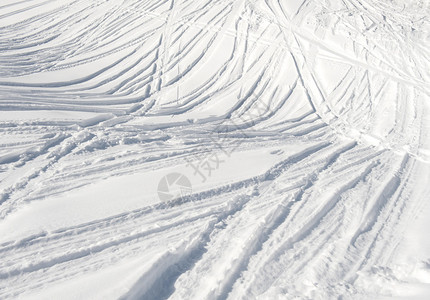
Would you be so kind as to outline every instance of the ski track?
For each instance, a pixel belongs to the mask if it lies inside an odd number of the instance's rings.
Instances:
[[[142,203],[139,208],[82,223],[0,241],[0,299],[31,297],[49,288],[92,274],[98,274],[132,259],[139,259],[127,288],[119,287],[116,299],[340,299],[393,296],[380,286],[367,287],[362,274],[396,267],[395,254],[402,241],[402,227],[416,216],[428,190],[426,182],[430,173],[430,117],[430,59],[428,38],[430,7],[425,1],[401,5],[396,1],[277,1],[186,0],[10,1],[0,4],[0,225],[27,207],[51,197],[60,196],[102,181],[135,173],[170,170],[199,155],[234,153],[244,154],[273,147],[278,161],[256,172],[252,167],[245,177],[218,182],[168,203]],[[227,166],[235,158],[225,156]]]

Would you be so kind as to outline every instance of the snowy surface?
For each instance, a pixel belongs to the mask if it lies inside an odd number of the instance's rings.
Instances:
[[[90,0],[2,0],[0,4],[0,299],[378,299],[430,299],[430,75],[430,1],[395,0],[237,0]]]

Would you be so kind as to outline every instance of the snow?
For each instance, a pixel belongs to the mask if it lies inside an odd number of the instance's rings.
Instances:
[[[430,53],[430,5],[429,1],[365,0],[299,1],[115,0],[94,1],[72,0],[3,0],[0,7],[0,299],[426,299],[430,298],[429,190],[430,174]]]

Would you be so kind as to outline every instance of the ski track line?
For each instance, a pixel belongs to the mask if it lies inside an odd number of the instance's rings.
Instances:
[[[400,286],[411,270],[401,270],[397,260],[407,227],[419,213],[429,188],[423,183],[429,175],[430,149],[429,133],[430,61],[426,45],[429,7],[423,2],[403,4],[364,0],[335,0],[323,4],[313,1],[152,0],[98,1],[7,0],[0,7],[0,227],[37,203],[64,196],[107,179],[141,173],[186,172],[189,159],[234,153],[226,156],[203,187],[192,178],[197,190],[168,202],[135,205],[133,209],[99,215],[94,207],[94,218],[67,225],[46,224],[55,228],[4,239],[0,243],[0,297],[6,299],[37,295],[92,274],[99,276],[105,271],[132,260],[140,262],[124,280],[111,287],[119,299],[229,299],[282,298],[315,299],[389,296],[383,280]],[[257,168],[266,158],[271,160],[264,168]],[[218,181],[223,171],[227,181]]]

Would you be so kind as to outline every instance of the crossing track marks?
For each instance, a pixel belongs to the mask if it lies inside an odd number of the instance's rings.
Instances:
[[[428,265],[428,257],[415,258],[413,268],[401,265],[404,233],[423,208],[428,190],[430,151],[430,101],[429,7],[425,1],[407,4],[396,1],[283,1],[179,0],[19,1],[9,0],[0,5],[0,187],[0,297],[148,299],[253,299],[298,298],[302,299],[363,298],[398,295],[396,288],[387,288],[387,283],[407,283],[414,269]],[[191,192],[167,203],[160,203],[156,193],[158,180],[172,171],[186,174],[194,185]],[[197,171],[189,166],[209,157],[217,168]]]

